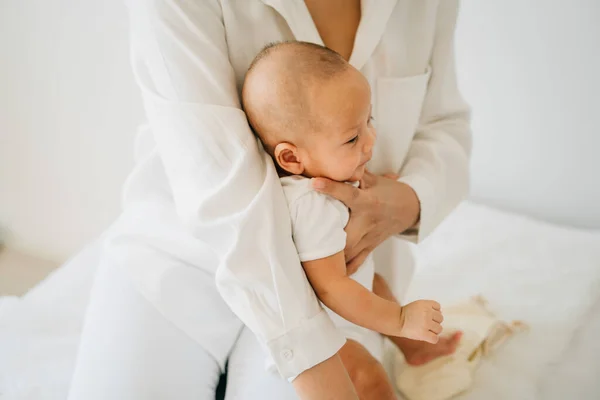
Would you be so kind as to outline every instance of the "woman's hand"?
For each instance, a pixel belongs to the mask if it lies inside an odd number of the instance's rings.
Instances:
[[[415,225],[418,221],[420,213],[420,204],[416,193],[407,185],[397,181],[397,175],[390,174],[382,176],[378,176],[366,171],[359,188],[343,183],[337,182],[324,178],[313,178],[313,186],[316,190],[329,195],[343,202],[350,210],[350,219],[345,229],[347,234],[347,241],[345,251],[348,275],[354,273],[372,251],[380,244],[393,234],[400,233]]]

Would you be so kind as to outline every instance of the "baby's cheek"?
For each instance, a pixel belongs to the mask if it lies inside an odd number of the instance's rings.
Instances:
[[[357,180],[355,175],[359,172],[357,168],[358,163],[357,160],[353,159],[348,159],[344,162],[343,167],[342,175],[344,176],[343,181],[353,181]]]
[[[327,163],[324,169],[327,176],[331,179],[338,181],[344,181],[354,172],[347,167],[347,162],[343,158],[337,157],[332,157]]]

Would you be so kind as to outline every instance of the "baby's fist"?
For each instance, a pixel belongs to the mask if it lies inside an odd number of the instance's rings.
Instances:
[[[434,301],[426,300],[420,300],[408,304],[402,308],[400,319],[401,327],[400,336],[415,340],[425,341],[434,344],[438,342],[440,333],[442,332],[442,328],[441,324],[443,320],[440,304]]]

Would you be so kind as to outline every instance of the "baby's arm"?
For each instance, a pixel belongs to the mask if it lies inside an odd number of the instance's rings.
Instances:
[[[329,308],[347,320],[353,323],[389,336],[400,336],[436,343],[441,329],[441,315],[438,303],[431,301],[418,301],[402,307],[397,303],[378,296],[347,276],[344,255],[343,251],[328,257],[316,260],[303,262],[302,264],[309,280],[319,299]]]

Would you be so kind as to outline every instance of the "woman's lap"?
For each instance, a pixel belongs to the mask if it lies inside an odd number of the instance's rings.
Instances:
[[[213,399],[221,371],[217,362],[201,347],[160,314],[133,286],[126,275],[113,264],[106,262],[99,266],[88,308],[78,356],[69,396],[70,400],[112,399],[117,400],[146,400],[171,398],[197,400]]]
[[[98,267],[87,311],[78,355],[69,395],[69,400],[122,400],[185,399],[194,400],[215,399],[215,392],[221,373],[219,363],[196,341],[191,338],[160,313],[154,305],[141,295],[131,281],[129,275],[119,266],[105,258]],[[246,399],[250,400],[268,398],[297,399],[291,384],[277,375],[266,371],[264,367],[265,355],[254,335],[245,328],[232,349],[228,365],[228,377],[226,399]]]
[[[196,272],[189,262],[182,262],[180,257],[170,257],[171,251],[161,251],[140,241],[118,240],[118,245],[109,246],[98,269],[89,303],[70,395],[70,400],[121,399],[129,400],[174,398],[181,399],[213,399],[225,357],[230,351],[226,400],[267,398],[292,399],[297,398],[291,384],[277,375],[265,369],[266,355],[253,334],[245,328],[234,343],[241,324],[224,305],[215,304],[216,299],[222,303],[212,279],[206,272]],[[186,305],[167,296],[172,290],[161,293],[162,298],[171,308],[158,307],[141,294],[131,281],[130,266],[145,267],[165,265],[170,263],[182,263],[179,269],[193,272],[186,277],[183,288],[194,293],[187,296]],[[183,329],[171,318],[167,318],[162,314],[176,306],[184,309],[184,316],[189,314],[192,303],[196,309],[192,314],[203,317],[193,326],[210,326],[209,335]],[[135,223],[141,219],[139,215],[129,216],[125,212],[116,228],[121,233],[133,225],[125,218],[130,218]],[[155,211],[141,216],[155,215]],[[194,332],[199,338],[192,338]]]

